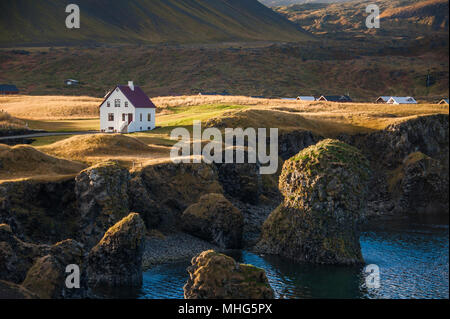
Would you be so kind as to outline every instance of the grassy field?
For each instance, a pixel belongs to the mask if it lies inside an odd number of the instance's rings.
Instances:
[[[240,96],[184,96],[182,97],[162,97],[153,99],[158,106],[157,128],[150,132],[142,132],[124,135],[114,134],[86,135],[74,136],[66,135],[37,138],[31,147],[21,148],[3,147],[1,162],[5,163],[6,159],[13,163],[17,157],[22,164],[6,166],[7,170],[2,170],[0,180],[5,180],[36,177],[43,178],[47,173],[50,179],[68,175],[66,171],[61,170],[64,165],[74,168],[78,167],[74,163],[84,166],[108,160],[114,160],[131,169],[141,166],[169,160],[170,149],[176,141],[170,139],[170,134],[173,128],[182,126],[190,129],[194,120],[201,120],[203,128],[210,127],[224,128],[229,127],[279,128],[280,132],[287,132],[300,129],[309,130],[325,137],[335,137],[343,133],[348,134],[366,133],[382,129],[391,124],[423,115],[449,114],[449,106],[436,104],[394,105],[350,103],[345,104],[322,102],[305,102],[271,99],[258,99]],[[64,120],[24,119],[31,127],[57,131],[68,131],[92,129],[98,128],[98,119],[79,119],[76,111],[72,111],[79,99],[75,97],[72,104],[69,97],[64,97],[65,104],[64,109],[67,114],[73,114],[74,119],[68,118]],[[52,107],[47,107],[47,114],[27,113],[38,117],[42,116],[49,117],[52,113]],[[30,110],[34,110],[33,97],[21,97],[28,102]],[[62,107],[57,103],[52,104],[56,97],[48,97],[49,104],[56,108]],[[18,110],[23,114],[27,114],[26,106],[22,105]],[[45,97],[37,97],[37,102],[45,104]],[[26,161],[27,156],[30,157],[30,170]],[[99,105],[95,103],[90,106],[93,110]],[[38,167],[42,161],[42,170]]]

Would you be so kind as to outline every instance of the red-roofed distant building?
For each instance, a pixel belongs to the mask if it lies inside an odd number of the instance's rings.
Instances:
[[[156,107],[140,87],[135,86],[131,80],[127,85],[119,85],[107,94],[104,100],[100,106],[100,128],[102,132],[121,133],[128,133],[153,130],[155,126]]]

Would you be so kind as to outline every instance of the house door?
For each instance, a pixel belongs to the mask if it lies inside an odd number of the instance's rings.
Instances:
[[[133,120],[133,115],[134,114],[130,113],[128,115],[128,124],[130,124]]]

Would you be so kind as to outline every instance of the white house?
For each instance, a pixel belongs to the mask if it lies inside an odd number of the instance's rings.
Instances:
[[[376,103],[380,104],[384,104],[388,103],[389,99],[390,101],[391,96],[380,96],[376,101]]]
[[[298,95],[297,100],[302,101],[314,101],[316,100],[314,96],[299,96]]]
[[[156,107],[145,93],[137,86],[135,86],[131,80],[127,85],[119,85],[105,96],[104,100],[100,106],[100,128],[102,132],[121,133],[128,133],[153,130],[155,126]]]
[[[388,104],[392,104],[396,105],[403,104],[417,104],[417,101],[412,97],[390,97],[390,98],[387,103]]]

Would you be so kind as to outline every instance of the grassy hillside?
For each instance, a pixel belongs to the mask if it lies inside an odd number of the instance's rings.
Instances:
[[[303,28],[317,35],[325,36],[335,40],[364,39],[376,42],[396,40],[411,40],[421,37],[428,37],[435,40],[448,41],[449,13],[449,0],[357,0],[349,2],[328,4],[316,3],[287,6],[274,8],[279,12]],[[369,4],[377,4],[380,9],[380,29],[368,29],[365,24],[368,14],[364,11]]]
[[[150,97],[185,95],[213,92],[235,95],[275,97],[295,97],[299,95],[339,95],[348,93],[357,101],[370,101],[381,95],[412,95],[418,98],[433,101],[448,95],[448,54],[439,50],[431,49],[427,43],[418,42],[415,46],[375,48],[370,47],[371,43],[355,43],[342,46],[331,43],[310,43],[303,45],[276,45],[264,47],[248,47],[237,45],[223,48],[207,47],[161,47],[155,48],[135,47],[86,49],[78,48],[29,49],[25,52],[8,50],[0,52],[0,83],[15,83],[23,94],[44,95],[70,95],[103,97],[105,93],[118,83],[126,84],[128,80],[134,80]],[[67,78],[74,78],[81,81],[80,87],[66,87],[63,80]],[[432,73],[434,81],[432,86],[426,88],[426,79],[428,72]],[[58,101],[62,106],[64,101]]]
[[[0,45],[5,46],[38,44],[42,45],[102,43],[114,44],[133,43],[199,43],[225,41],[301,41],[310,37],[300,28],[255,0],[113,0],[109,1],[99,0],[77,0],[81,13],[81,28],[69,30],[65,26],[65,7],[69,2],[61,0],[1,0],[0,5]]]

